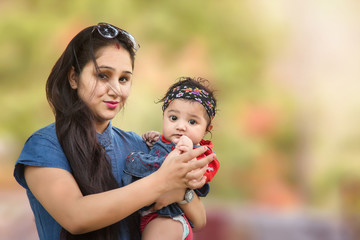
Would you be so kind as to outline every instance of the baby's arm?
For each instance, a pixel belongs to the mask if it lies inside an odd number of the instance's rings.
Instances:
[[[147,146],[150,148],[152,148],[155,142],[158,141],[161,134],[159,132],[155,131],[151,131],[144,133],[142,136],[143,140],[145,141]]]

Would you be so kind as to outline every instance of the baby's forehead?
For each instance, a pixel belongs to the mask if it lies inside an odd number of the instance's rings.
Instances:
[[[170,111],[177,111],[186,112],[189,114],[203,118],[208,119],[208,116],[205,108],[202,104],[197,101],[192,99],[179,98],[177,99],[172,100],[167,108]]]
[[[173,100],[172,100],[169,105],[170,108],[170,106],[174,107],[191,108],[197,108],[199,111],[200,109],[206,111],[205,107],[200,103],[197,101],[193,99],[183,98],[178,98]]]

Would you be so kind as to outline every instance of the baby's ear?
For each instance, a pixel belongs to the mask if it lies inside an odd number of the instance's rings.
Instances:
[[[209,132],[213,129],[213,125],[211,124],[210,124],[207,129],[207,132]]]

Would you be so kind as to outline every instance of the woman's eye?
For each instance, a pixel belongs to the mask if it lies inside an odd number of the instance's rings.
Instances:
[[[177,120],[177,117],[173,115],[171,117],[170,115],[170,120],[174,121]]]
[[[190,120],[188,121],[190,125],[195,125],[197,122],[194,120]]]
[[[104,73],[99,73],[98,76],[99,79],[108,79],[108,76]]]
[[[129,78],[127,77],[121,77],[119,80],[119,82],[125,82],[129,81]]]

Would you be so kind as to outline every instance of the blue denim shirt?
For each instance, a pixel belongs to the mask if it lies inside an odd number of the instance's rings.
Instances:
[[[125,173],[122,178],[123,185],[127,185],[134,181],[147,176],[159,169],[166,157],[175,147],[175,143],[168,143],[160,139],[153,146],[153,147],[149,153],[143,152],[133,152],[127,157],[125,166],[124,171]],[[174,217],[183,214],[183,212],[179,206],[175,202],[157,211],[160,216]],[[195,190],[196,194],[201,197],[205,197],[208,193],[210,189],[208,182],[201,188]],[[152,205],[147,207],[142,208],[141,211],[145,211],[151,208]],[[195,145],[194,147],[199,147]]]
[[[53,123],[37,131],[27,140],[21,153],[15,165],[14,176],[18,183],[26,189],[30,205],[34,214],[36,225],[40,240],[54,240],[59,239],[61,227],[49,214],[38,201],[27,186],[24,176],[24,165],[32,166],[60,168],[72,173],[71,168],[57,138],[54,122]],[[120,187],[122,186],[121,179],[126,157],[130,152],[137,151],[149,152],[145,143],[140,136],[132,132],[126,132],[114,127],[110,124],[102,134],[98,134],[98,141],[104,146],[107,153],[111,160],[113,173],[118,182]],[[121,221],[120,239],[130,239],[125,222]]]

